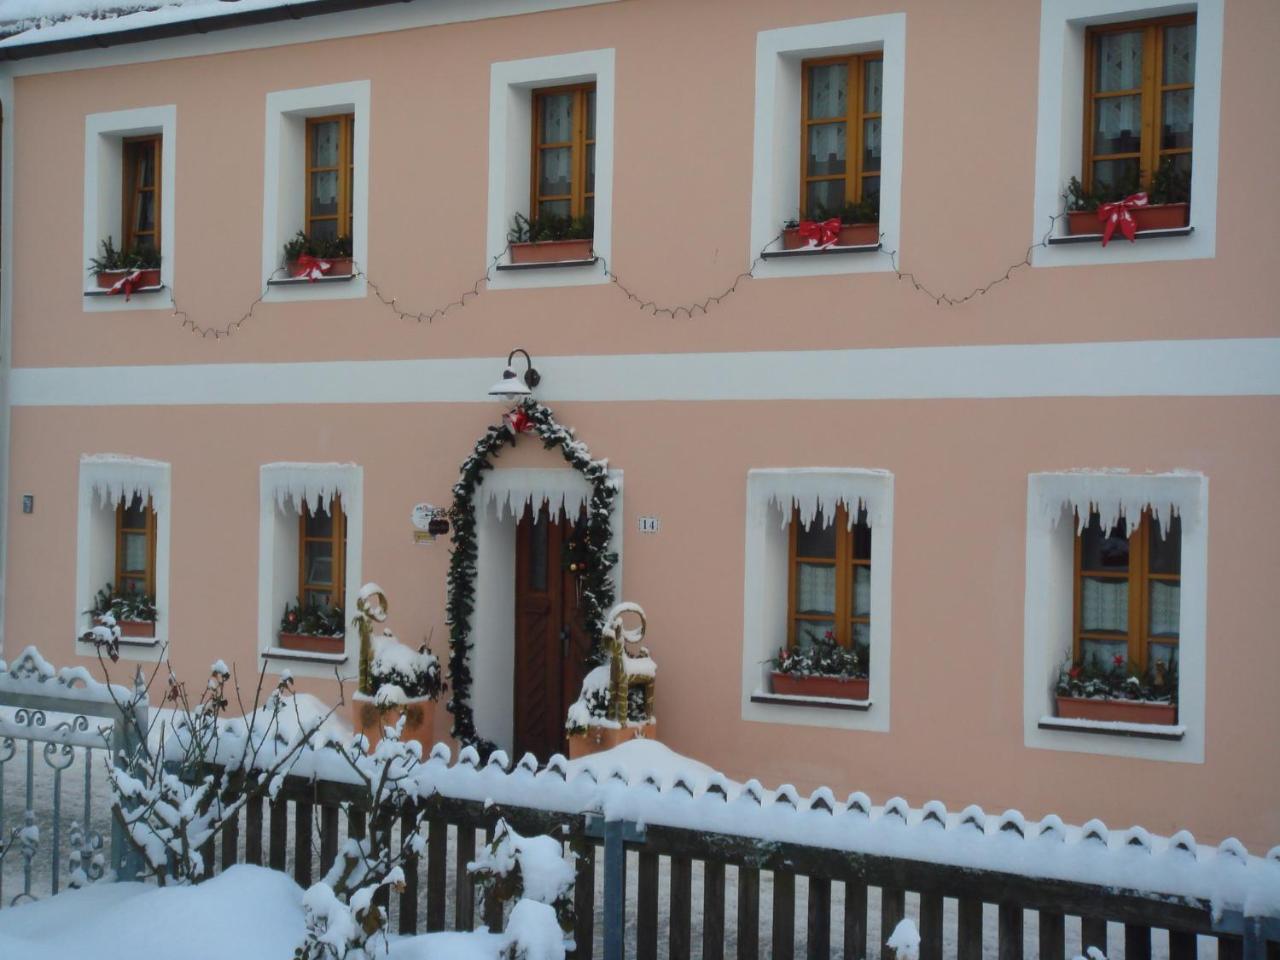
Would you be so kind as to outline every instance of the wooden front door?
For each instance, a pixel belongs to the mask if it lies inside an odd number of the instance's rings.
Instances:
[[[527,505],[518,526],[516,545],[514,730],[515,760],[530,752],[543,763],[555,753],[567,753],[565,722],[568,709],[580,693],[589,643],[579,616],[577,578],[563,567],[562,551],[575,535],[575,528],[559,510],[553,521],[545,502],[536,513]]]

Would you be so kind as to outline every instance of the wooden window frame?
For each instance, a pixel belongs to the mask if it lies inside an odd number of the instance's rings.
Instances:
[[[124,527],[124,520],[127,507],[126,498],[122,497],[116,506],[115,523],[115,572],[114,587],[120,594],[124,594],[123,584],[126,579],[135,580],[140,579],[135,575],[127,575],[124,568],[125,548],[125,534],[142,533],[146,534],[147,552],[146,569],[143,577],[144,583],[144,591],[147,597],[155,598],[157,527],[155,510],[153,506],[152,498],[148,495],[144,510],[145,526],[141,528],[132,527],[128,528]],[[133,498],[129,498],[129,504]]]
[[[570,200],[570,218],[577,218],[585,215],[588,197],[594,203],[595,191],[586,192],[588,146],[596,145],[596,137],[587,137],[587,95],[596,91],[596,82],[590,82],[539,89],[533,91],[530,208],[529,219],[538,220],[541,203],[547,201]],[[567,141],[542,142],[541,138],[544,104],[547,97],[566,93],[574,93],[572,138]],[[542,195],[540,191],[541,179],[541,158],[543,149],[569,147],[571,151],[571,173],[570,194]]]
[[[307,520],[311,513],[311,505],[305,502],[298,519],[299,540],[298,587],[297,601],[305,609],[308,592],[324,591],[330,593],[332,599],[330,606],[340,606],[345,612],[346,537],[347,531],[347,518],[340,497],[336,495],[330,500],[327,510],[333,519],[330,537],[311,537],[307,535]],[[307,545],[313,543],[331,543],[333,580],[327,584],[312,583],[308,582]]]
[[[1094,164],[1099,161],[1133,159],[1139,159],[1139,179],[1142,189],[1149,189],[1153,178],[1164,158],[1183,154],[1193,155],[1193,147],[1161,148],[1160,137],[1164,92],[1194,89],[1195,83],[1163,84],[1163,62],[1164,52],[1163,29],[1170,26],[1196,25],[1197,19],[1194,13],[1089,27],[1086,31],[1085,64],[1083,161],[1082,182],[1087,190],[1092,190],[1094,183]],[[1142,84],[1137,88],[1100,93],[1096,91],[1096,39],[1103,35],[1144,30]],[[1094,120],[1093,106],[1096,100],[1133,95],[1141,97],[1141,125],[1139,151],[1095,156],[1093,148]]]
[[[863,199],[863,181],[869,177],[881,177],[881,171],[863,171],[865,121],[882,118],[882,112],[865,112],[865,63],[872,61],[884,61],[883,50],[870,53],[808,59],[801,62],[802,89],[800,117],[800,180],[799,207],[802,219],[812,218],[807,207],[809,183],[845,180],[845,203],[857,203]],[[847,111],[843,118],[833,117],[810,120],[809,113],[811,67],[845,63],[847,71],[846,101]],[[846,169],[844,174],[808,175],[809,128],[844,121],[846,128]]]
[[[833,633],[839,645],[850,649],[853,643],[853,623],[866,625],[870,641],[871,613],[854,615],[854,591],[855,569],[861,566],[871,570],[872,557],[856,557],[855,536],[859,523],[849,526],[847,507],[841,502],[837,507],[833,523],[836,530],[836,554],[834,558],[798,556],[797,551],[798,534],[802,525],[798,506],[793,508],[789,525],[788,568],[787,645],[789,650],[796,646],[796,621],[835,622]],[[835,612],[831,614],[801,614],[796,609],[797,573],[800,563],[835,567],[837,572]],[[863,507],[858,514],[859,520],[866,521],[866,511]]]
[[[336,238],[353,237],[354,231],[353,197],[354,177],[354,113],[341,113],[306,119],[304,174],[304,232],[310,239],[314,223],[322,221],[336,221]],[[313,214],[312,209],[313,196],[312,185],[312,174],[333,171],[338,172],[338,208],[336,214]],[[314,145],[313,130],[318,125],[337,121],[340,125],[338,161],[336,166],[315,166],[314,161]]]
[[[141,136],[124,138],[122,142],[122,190],[121,225],[122,251],[135,252],[139,237],[150,237],[153,249],[158,254],[161,248],[162,194],[162,164],[163,138],[161,133]],[[145,231],[138,231],[136,214],[139,195],[143,193],[151,193],[153,208],[153,229]],[[138,182],[139,160],[144,148],[149,145],[152,151],[153,181],[151,187],[143,187]]]
[[[1150,635],[1150,585],[1153,581],[1181,584],[1181,563],[1177,574],[1152,573],[1149,568],[1149,546],[1154,524],[1151,512],[1148,508],[1143,513],[1138,526],[1129,536],[1129,563],[1127,571],[1122,573],[1111,570],[1082,570],[1083,527],[1074,537],[1073,618],[1073,663],[1082,664],[1083,641],[1087,639],[1113,643],[1126,642],[1128,650],[1127,671],[1129,663],[1137,664],[1143,677],[1149,672],[1149,647],[1153,642],[1179,648],[1181,635],[1154,637]],[[1083,630],[1081,609],[1082,583],[1085,577],[1104,579],[1128,579],[1128,621],[1126,634]],[[1121,517],[1116,523],[1125,523]]]

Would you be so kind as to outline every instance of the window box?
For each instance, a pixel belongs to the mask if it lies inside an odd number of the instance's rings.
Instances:
[[[323,271],[325,277],[348,277],[353,275],[353,261],[351,257],[323,257],[318,259],[329,265],[327,270]],[[286,272],[290,278],[301,278],[298,259],[286,260]]]
[[[1174,203],[1143,206],[1135,208],[1130,211],[1139,232],[1157,230],[1178,229],[1188,226],[1190,215],[1190,203]],[[1072,211],[1067,214],[1068,233],[1072,235],[1096,235],[1102,233],[1102,223],[1096,211]]]
[[[155,621],[119,620],[115,622],[119,630],[120,636],[126,638],[139,638],[154,639],[156,635],[156,626]],[[106,622],[101,618],[95,618],[94,622],[96,626],[106,626]]]
[[[345,654],[345,636],[322,636],[281,632],[278,636],[279,645],[282,649],[302,652],[332,654]]]
[[[122,280],[136,271],[129,269],[102,271],[95,274],[98,289],[111,289]],[[136,285],[135,289],[143,289],[161,286],[161,273],[159,267],[143,269],[137,272],[141,274]]]
[[[1159,725],[1174,725],[1177,721],[1177,709],[1176,704],[1134,700],[1100,699],[1057,696],[1057,714],[1060,718]]]
[[[510,248],[511,262],[515,264],[587,261],[593,259],[593,240],[588,238],[562,240],[512,243]]]
[[[835,247],[866,246],[879,244],[879,222],[867,223],[841,224],[839,239]],[[783,249],[788,250],[801,249],[807,247],[807,241],[800,238],[800,229],[797,225],[784,228],[783,235]]]
[[[772,675],[772,688],[774,694],[782,696],[815,697],[832,699],[865,700],[869,699],[869,678],[848,678],[782,673],[774,671]]]

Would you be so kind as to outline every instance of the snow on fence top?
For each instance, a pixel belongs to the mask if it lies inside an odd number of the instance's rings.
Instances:
[[[121,685],[108,685],[96,680],[85,667],[65,667],[57,670],[43,658],[35,646],[28,646],[11,665],[0,659],[0,694],[16,694],[63,698],[70,700],[107,704],[114,703],[127,704],[133,701],[134,693]]]
[[[1208,901],[1216,914],[1236,909],[1248,916],[1280,916],[1280,846],[1263,857],[1250,856],[1237,839],[1228,839],[1216,848],[1200,845],[1184,830],[1169,838],[1153,836],[1140,827],[1114,832],[1095,819],[1082,826],[1067,826],[1055,814],[1030,824],[1014,809],[993,817],[974,805],[954,814],[935,800],[916,810],[897,797],[878,807],[859,791],[840,803],[825,786],[803,799],[790,784],[767,790],[755,779],[739,785],[656,744],[631,750],[626,768],[604,754],[594,766],[556,756],[541,771],[530,754],[512,768],[506,754],[498,750],[483,764],[474,748],[464,748],[453,763],[450,748],[438,743],[423,763],[409,773],[409,794],[424,798],[437,794],[448,798],[577,814],[596,811],[606,818],[850,852],[1110,887],[1164,897]],[[355,782],[351,765],[329,744],[304,751],[291,773],[317,779]],[[384,741],[359,764],[385,762],[401,745]]]

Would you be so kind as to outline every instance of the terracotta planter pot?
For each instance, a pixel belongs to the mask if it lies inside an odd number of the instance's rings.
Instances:
[[[402,713],[406,714],[406,722],[401,737],[402,742],[417,740],[422,744],[424,758],[434,744],[434,727],[435,701],[425,699],[412,701],[402,706],[381,711],[366,695],[356,694],[349,705],[353,729],[367,737],[371,751],[383,737],[384,727],[396,725]]]
[[[341,654],[345,652],[345,636],[324,636],[304,635],[280,632],[278,636],[279,645],[282,649],[316,653],[335,654]]]
[[[511,262],[516,264],[525,263],[542,263],[583,260],[592,259],[593,239],[587,238],[569,240],[541,241],[530,243],[511,243]]]
[[[1189,203],[1176,203],[1135,208],[1132,212],[1138,231],[1182,228],[1189,224]],[[1098,218],[1096,211],[1072,211],[1067,214],[1068,233],[1072,235],[1086,235],[1101,234],[1104,225]],[[1124,239],[1118,232],[1112,236]]]
[[[879,242],[879,223],[868,223],[844,224],[841,227],[837,246],[856,246],[873,245]],[[806,248],[806,241],[801,239],[798,226],[783,229],[783,249],[789,250]]]
[[[605,727],[591,727],[584,733],[570,734],[568,738],[569,746],[569,759],[577,759],[607,750],[634,739],[656,739],[656,722],[638,727],[609,728]]]
[[[138,638],[154,638],[156,626],[155,621],[140,621],[118,620],[117,625],[121,637]],[[95,625],[104,625],[101,619],[95,618]]]
[[[133,272],[132,270],[112,270],[100,272],[96,274],[97,285],[99,289],[109,289]],[[138,287],[154,287],[161,285],[160,268],[155,268],[142,269]]]
[[[327,277],[351,276],[353,272],[352,257],[332,257],[330,258],[319,258],[330,264],[330,269],[323,275]],[[295,277],[297,270],[297,260],[288,260],[286,264],[286,270],[289,277]]]
[[[1066,719],[1083,719],[1100,721],[1166,725],[1174,725],[1177,721],[1177,708],[1174,704],[1134,701],[1078,698],[1057,696],[1057,716]]]
[[[837,699],[862,700],[869,699],[869,679],[805,676],[772,672],[773,691],[776,695],[818,697]]]

